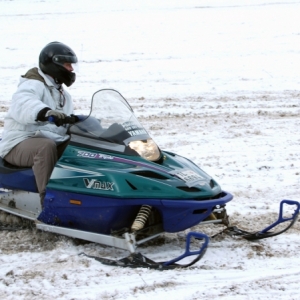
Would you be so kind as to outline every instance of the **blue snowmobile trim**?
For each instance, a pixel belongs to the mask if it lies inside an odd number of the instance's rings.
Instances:
[[[230,193],[223,192],[218,199],[197,200],[183,199],[153,199],[149,198],[135,199],[112,198],[82,194],[57,191],[58,190],[48,190],[44,202],[44,209],[38,217],[39,220],[47,224],[54,225],[100,233],[109,234],[113,230],[119,230],[123,228],[130,228],[132,222],[141,206],[146,204],[151,206],[159,212],[163,221],[163,230],[166,232],[175,232],[184,230],[198,224],[210,215],[217,205],[224,205],[234,197]],[[76,200],[80,205],[76,204],[72,204],[72,199]]]

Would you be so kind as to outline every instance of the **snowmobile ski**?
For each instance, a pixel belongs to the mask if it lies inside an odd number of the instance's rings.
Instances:
[[[147,268],[161,270],[166,270],[178,268],[186,268],[193,265],[200,260],[205,253],[209,242],[209,237],[203,233],[193,232],[189,232],[186,237],[186,243],[185,252],[181,255],[171,260],[164,262],[156,262],[148,258],[140,253],[132,253],[128,256],[119,260],[115,260],[94,256],[87,255],[84,253],[79,254],[87,257],[92,258],[106,265],[122,267],[139,268]],[[191,251],[190,246],[191,238],[194,238],[198,240],[202,240],[203,242],[199,250],[195,250]],[[180,264],[176,263],[187,257],[197,255],[191,262],[184,264]]]
[[[280,204],[279,215],[277,221],[276,221],[264,229],[260,231],[254,232],[250,232],[240,229],[236,226],[230,226],[225,229],[225,230],[221,232],[232,236],[240,236],[248,240],[256,240],[263,239],[276,236],[283,233],[293,226],[297,219],[299,214],[300,207],[300,203],[296,201],[292,200],[282,200]],[[292,205],[296,206],[296,208],[292,216],[287,218],[283,216],[283,208],[284,204],[288,205]],[[276,231],[269,231],[280,224],[287,222],[289,222],[287,226],[283,229]]]

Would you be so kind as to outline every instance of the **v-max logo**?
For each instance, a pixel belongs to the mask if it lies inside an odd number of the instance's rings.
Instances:
[[[93,189],[107,190],[114,191],[113,187],[114,183],[112,182],[97,181],[96,179],[92,179],[90,180],[86,178],[83,179],[86,188]]]

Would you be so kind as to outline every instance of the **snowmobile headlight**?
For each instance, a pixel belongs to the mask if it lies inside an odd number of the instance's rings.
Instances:
[[[129,143],[129,147],[134,150],[142,157],[150,161],[154,161],[158,160],[160,156],[160,152],[155,142],[151,139],[147,139],[147,140],[140,141],[142,140],[136,141],[132,141]]]

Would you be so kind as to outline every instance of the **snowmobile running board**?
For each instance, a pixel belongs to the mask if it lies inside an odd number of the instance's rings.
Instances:
[[[135,236],[133,234],[125,233],[123,238],[116,237],[114,236],[96,233],[79,230],[45,224],[40,222],[36,222],[36,227],[41,230],[60,234],[68,236],[74,238],[82,239],[88,241],[106,245],[111,247],[115,247],[119,249],[127,250],[132,253],[134,253],[137,246],[137,244],[135,240]],[[157,235],[152,237],[154,238],[159,235]]]

